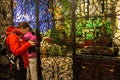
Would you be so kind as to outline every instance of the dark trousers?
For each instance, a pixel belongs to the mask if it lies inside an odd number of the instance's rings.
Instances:
[[[14,80],[26,80],[26,68],[23,68],[19,70],[15,69],[13,70],[13,74]]]
[[[10,78],[0,78],[0,80],[10,80]]]

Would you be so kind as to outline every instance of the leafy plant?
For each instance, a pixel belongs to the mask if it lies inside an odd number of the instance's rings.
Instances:
[[[86,28],[90,29],[94,28],[95,24],[93,20],[91,19],[89,19],[86,23]]]
[[[76,35],[78,36],[82,36],[83,32],[82,32],[84,25],[84,23],[79,21],[77,21],[76,24]]]
[[[111,24],[110,21],[105,21],[104,26],[105,26],[107,30],[106,30],[108,35],[109,35],[113,32],[112,31],[110,27]]]
[[[83,21],[79,21],[79,19],[76,23],[76,35],[81,36],[83,36],[84,34],[85,38],[85,39],[89,40],[90,39],[94,39],[96,37],[100,37],[104,36],[105,38],[106,34],[108,36],[109,35],[110,36],[112,32],[111,28],[111,24],[110,21],[102,18],[97,18],[93,19],[89,19],[84,21],[83,19]]]
[[[98,17],[95,21],[95,26],[99,28],[102,26],[102,20],[99,18]]]

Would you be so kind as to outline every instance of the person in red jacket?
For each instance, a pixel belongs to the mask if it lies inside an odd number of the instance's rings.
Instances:
[[[24,38],[24,34],[25,34],[29,31],[30,27],[28,23],[26,22],[22,22],[18,24],[18,27],[8,26],[6,30],[6,34],[7,36],[6,40],[6,44],[9,45],[9,48],[15,59],[14,61],[16,62],[13,64],[12,65],[13,76],[15,79],[16,80],[26,80],[26,69],[28,65],[28,61],[27,50],[30,48],[28,47],[35,46],[36,44],[36,43],[32,41],[29,41],[25,42]]]

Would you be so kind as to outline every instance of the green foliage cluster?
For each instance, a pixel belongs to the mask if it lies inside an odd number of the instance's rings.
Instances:
[[[94,38],[99,36],[100,37],[104,35],[102,34],[107,34],[103,36],[105,37],[109,35],[110,36],[112,32],[111,28],[111,24],[109,20],[104,19],[100,18],[95,18],[96,19],[81,20],[83,21],[77,20],[76,25],[76,35],[79,37],[85,37],[85,39],[94,39]]]

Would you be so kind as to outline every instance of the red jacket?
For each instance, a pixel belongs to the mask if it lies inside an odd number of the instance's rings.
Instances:
[[[25,42],[24,38],[22,34],[19,29],[18,29],[15,27],[9,26],[6,30],[6,34],[8,35],[6,39],[6,43],[9,44],[10,49],[13,54],[13,55],[17,56],[22,55],[22,56],[24,63],[24,67],[27,67],[28,65],[28,59],[27,52],[28,48],[32,45],[28,42]],[[16,31],[17,34],[15,34]]]

